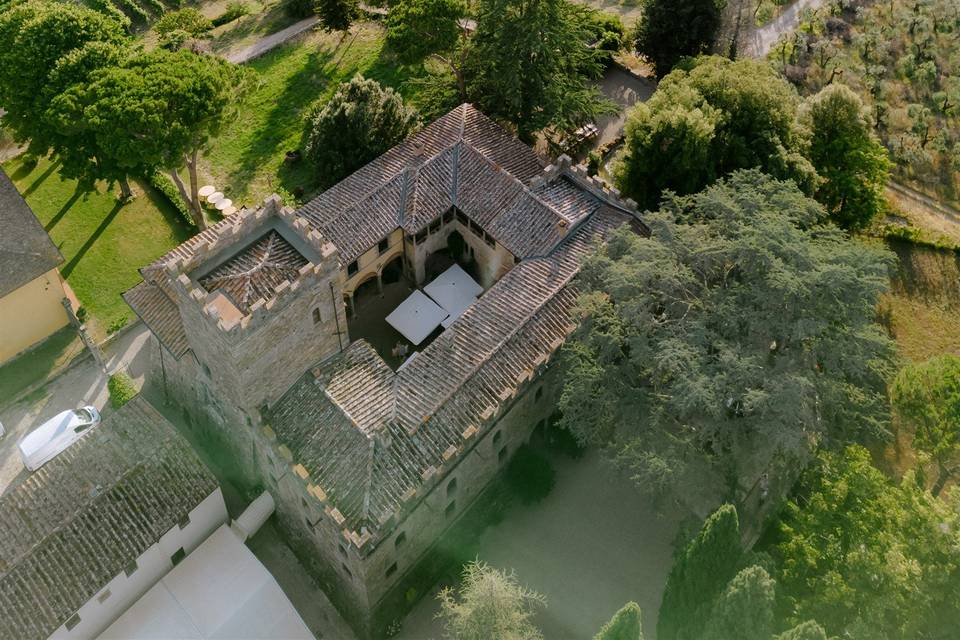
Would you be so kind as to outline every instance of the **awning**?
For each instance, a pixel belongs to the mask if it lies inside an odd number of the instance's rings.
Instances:
[[[386,317],[386,321],[404,336],[414,345],[418,345],[434,331],[449,314],[420,290],[416,290]]]
[[[477,283],[458,265],[454,264],[438,277],[424,288],[424,292],[441,306],[450,316],[442,322],[445,328],[450,326],[483,292],[482,286]]]

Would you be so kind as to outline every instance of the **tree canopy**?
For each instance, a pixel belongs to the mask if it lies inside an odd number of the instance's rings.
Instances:
[[[399,0],[390,7],[386,22],[386,42],[404,62],[415,62],[431,56],[437,59],[450,68],[456,79],[460,102],[467,101],[466,82],[464,76],[464,64],[467,51],[466,45],[467,33],[461,22],[467,16],[467,6],[460,0]]]
[[[628,115],[624,148],[616,163],[615,180],[619,189],[646,207],[655,208],[666,188],[681,195],[694,193],[713,181],[737,169],[758,168],[775,177],[792,179],[807,193],[812,194],[817,182],[816,170],[806,158],[808,142],[806,133],[795,120],[799,98],[793,88],[765,63],[751,60],[732,61],[715,56],[699,58],[677,68],[661,81],[650,101],[637,104]]]
[[[358,75],[348,82],[341,84],[330,100],[308,119],[306,154],[317,170],[320,183],[324,186],[330,186],[393,147],[419,128],[419,118],[415,110],[404,105],[402,98],[390,88],[384,89],[377,82]]]
[[[438,596],[441,607],[438,616],[444,623],[447,637],[453,640],[487,640],[494,638],[501,640],[539,640],[543,637],[531,620],[534,610],[545,603],[542,596],[521,586],[513,574],[495,569],[477,560],[464,566],[462,577],[462,584],[458,593],[449,587],[442,590]]]
[[[708,53],[716,38],[721,22],[725,0],[641,0],[641,17],[638,22],[635,37],[636,50],[645,56],[653,65],[657,76],[662,79],[682,58]]]
[[[823,436],[842,442],[865,436],[888,437],[889,416],[885,385],[892,372],[893,343],[876,322],[877,298],[887,289],[892,253],[851,240],[833,225],[824,225],[825,211],[795,186],[752,170],[737,172],[695,196],[666,198],[662,209],[645,219],[653,231],[650,239],[622,229],[585,261],[578,279],[582,292],[574,312],[580,324],[562,350],[567,373],[561,398],[562,424],[583,440],[608,446],[645,489],[665,493],[675,487],[693,461],[723,470],[732,467],[744,448],[778,450],[785,456],[802,456]]]
[[[872,127],[860,97],[843,84],[831,84],[803,102],[799,112],[800,122],[811,131],[809,157],[821,180],[815,196],[827,209],[834,221],[848,230],[866,227],[884,207],[884,193],[890,165],[885,149],[873,133]]]
[[[592,640],[644,640],[641,626],[641,610],[638,604],[634,602],[627,602],[598,633]]]

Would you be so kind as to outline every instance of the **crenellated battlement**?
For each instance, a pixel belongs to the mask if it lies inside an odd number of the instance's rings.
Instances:
[[[618,189],[610,186],[598,176],[589,176],[586,169],[583,165],[573,165],[572,160],[568,155],[564,154],[558,157],[556,163],[546,166],[542,174],[533,178],[530,182],[531,189],[550,183],[564,175],[589,192],[616,207],[625,210],[634,215],[639,215],[637,202],[632,199],[622,197]]]

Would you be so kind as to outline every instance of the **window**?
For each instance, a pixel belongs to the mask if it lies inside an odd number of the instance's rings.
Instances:
[[[185,550],[181,546],[171,557],[171,561],[174,566],[178,565],[186,556]]]
[[[353,577],[352,573],[349,569],[345,563],[342,563],[341,566],[346,575],[351,578]]]
[[[348,265],[347,270],[348,277],[355,275],[359,269],[357,261],[353,261]]]
[[[453,220],[454,216],[454,213],[452,209],[443,214],[443,221],[445,224],[449,223]]]
[[[521,258],[518,256],[514,256],[514,264],[518,264],[521,262]]]
[[[395,540],[395,547],[399,547],[400,546],[404,543],[406,539],[406,535],[405,532],[400,532],[397,536]]]
[[[100,604],[102,604],[108,599],[109,599],[112,594],[110,590],[108,589],[107,589],[99,595],[97,599]]]
[[[494,238],[489,234],[485,232],[484,232],[483,236],[485,241],[489,246],[494,247],[496,246],[496,242]]]
[[[393,563],[386,571],[385,575],[386,577],[390,577],[391,575],[397,571],[397,563]]]
[[[499,463],[503,463],[507,456],[507,446],[503,446],[498,453],[498,461]]]
[[[449,482],[447,486],[447,495],[450,496],[456,491],[457,487],[457,478],[452,478]]]
[[[389,248],[389,237],[381,240],[378,245],[378,251],[380,255],[384,254]]]
[[[420,244],[423,242],[427,235],[427,230],[425,229],[420,232],[416,234],[414,238],[415,244]]]
[[[479,237],[483,237],[483,231],[481,227],[471,220],[469,224],[470,231]]]
[[[131,577],[136,571],[138,567],[137,561],[136,559],[131,562],[124,568],[124,572],[127,577]]]
[[[500,441],[502,437],[502,432],[499,430],[493,434],[493,443],[497,445]]]
[[[456,500],[452,500],[448,505],[445,510],[445,516],[448,518],[453,515],[456,509]]]
[[[539,401],[542,397],[543,393],[543,387],[541,386],[536,390],[535,395],[535,401]]]
[[[191,522],[189,513],[182,517],[178,523],[178,525],[181,530],[186,528]]]
[[[441,226],[441,220],[438,219],[429,225],[429,233],[432,234],[436,233],[440,228]]]
[[[469,220],[465,214],[457,209],[456,214],[456,218],[459,223],[465,226],[469,226]]]
[[[342,544],[338,544],[338,547],[340,552],[342,556],[346,558],[348,554],[346,549],[344,545]]]
[[[312,312],[312,317],[314,325],[315,324],[317,324],[321,322],[321,313],[319,308],[314,308]]]
[[[65,628],[69,631],[75,628],[81,621],[79,614],[75,614],[65,622]]]

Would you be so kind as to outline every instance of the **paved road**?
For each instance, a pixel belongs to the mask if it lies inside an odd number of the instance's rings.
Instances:
[[[47,384],[44,388],[9,406],[0,411],[0,420],[7,431],[0,439],[0,495],[13,483],[23,479],[26,475],[15,445],[22,437],[45,419],[63,410],[84,405],[92,405],[102,410],[106,407],[109,396],[107,389],[108,376],[101,371],[92,358],[90,356]],[[123,335],[105,349],[105,358],[108,371],[126,370],[140,386],[149,367],[149,331],[141,324]]]
[[[760,28],[756,29],[753,33],[746,36],[743,48],[744,53],[752,57],[761,58],[765,57],[776,44],[782,35],[794,31],[799,25],[802,12],[806,9],[816,9],[824,4],[824,0],[798,0],[789,7],[777,18],[770,23]]]

